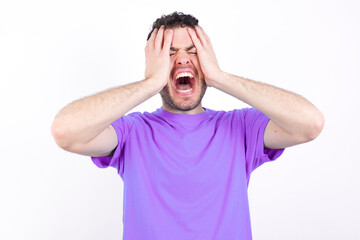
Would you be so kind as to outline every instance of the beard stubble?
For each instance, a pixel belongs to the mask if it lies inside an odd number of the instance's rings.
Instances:
[[[196,99],[194,103],[189,105],[183,106],[179,104],[178,105],[170,95],[169,84],[166,85],[160,92],[160,94],[163,100],[165,105],[170,109],[184,112],[192,110],[199,106],[206,91],[207,87],[207,86],[204,79],[202,79],[200,96]]]

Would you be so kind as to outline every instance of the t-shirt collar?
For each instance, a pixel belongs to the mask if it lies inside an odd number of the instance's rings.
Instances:
[[[166,118],[164,119],[169,119],[177,121],[179,120],[198,121],[199,121],[203,120],[207,118],[210,112],[210,110],[204,107],[202,108],[206,111],[196,114],[186,114],[172,113],[165,110],[161,107],[157,109],[155,113],[156,113],[161,117]]]

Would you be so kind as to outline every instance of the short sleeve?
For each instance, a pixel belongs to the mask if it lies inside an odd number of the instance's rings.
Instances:
[[[251,172],[261,165],[266,162],[275,160],[283,153],[284,149],[268,149],[264,147],[264,135],[265,129],[270,119],[264,114],[258,110],[254,108],[248,108],[244,110],[244,116],[245,147],[246,168],[248,177],[250,176]]]
[[[134,118],[130,115],[125,115],[127,116],[123,116],[111,124],[115,130],[117,135],[118,140],[118,144],[117,146],[110,155],[106,156],[96,157],[91,157],[92,160],[95,165],[100,168],[105,168],[109,167],[109,166],[114,168],[117,169],[118,174],[122,176],[124,168],[124,147],[132,126],[134,122]]]

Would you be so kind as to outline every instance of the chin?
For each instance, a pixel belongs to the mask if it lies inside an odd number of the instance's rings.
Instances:
[[[189,96],[189,98],[179,99],[174,99],[170,94],[169,87],[168,85],[163,88],[160,92],[163,102],[168,108],[175,110],[184,112],[192,110],[199,106],[206,91],[207,86],[204,84],[201,88],[201,89],[200,93],[193,93],[197,96]]]

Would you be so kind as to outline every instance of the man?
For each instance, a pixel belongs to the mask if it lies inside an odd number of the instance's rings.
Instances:
[[[156,20],[149,35],[145,50],[146,60],[145,80],[119,87],[73,102],[59,112],[52,125],[52,132],[58,145],[68,151],[89,156],[98,167],[115,167],[124,182],[124,239],[251,239],[251,231],[247,189],[251,172],[265,162],[274,160],[279,157],[285,148],[310,141],[317,137],[323,128],[324,120],[323,116],[310,102],[298,95],[261,83],[239,77],[223,72],[219,67],[209,38],[193,16],[175,12]],[[252,108],[229,111],[215,111],[202,107],[201,100],[205,93],[207,86],[219,89],[249,104]],[[157,93],[162,95],[162,107],[153,112],[124,114]]]

